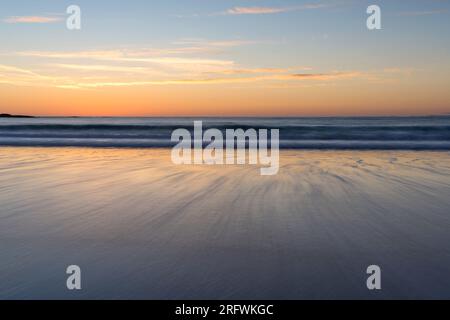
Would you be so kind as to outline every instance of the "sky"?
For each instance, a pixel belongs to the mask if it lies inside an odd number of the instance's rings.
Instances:
[[[163,1],[135,0],[123,1],[87,0],[5,0],[0,6],[0,113],[61,116],[303,116],[370,115],[413,115],[450,114],[450,0],[331,0],[327,1],[259,0],[167,0]],[[368,6],[374,4],[381,8],[381,30],[369,30],[366,25]],[[66,27],[67,9],[72,4],[81,8],[81,30],[70,30]]]

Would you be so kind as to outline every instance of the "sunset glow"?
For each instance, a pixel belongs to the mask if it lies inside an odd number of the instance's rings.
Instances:
[[[384,3],[383,30],[372,32],[365,27],[365,2],[330,2],[280,1],[273,5],[258,1],[261,5],[246,1],[238,5],[217,2],[200,5],[199,1],[176,3],[137,1],[123,13],[117,5],[102,2],[78,1],[84,13],[82,30],[70,31],[65,28],[65,9],[69,2],[40,1],[39,5],[30,3],[24,12],[19,1],[3,7],[0,28],[2,42],[0,66],[0,112],[17,114],[101,116],[161,116],[218,115],[255,116],[288,115],[409,115],[450,113],[450,64],[447,58],[450,48],[435,31],[439,27],[444,35],[450,31],[447,2],[434,2],[432,10],[423,11],[424,1],[391,1]]]

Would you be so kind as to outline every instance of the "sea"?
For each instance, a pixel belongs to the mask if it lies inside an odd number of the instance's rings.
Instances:
[[[0,118],[0,146],[81,147],[151,148],[168,147],[175,145],[171,140],[171,134],[175,129],[184,128],[193,132],[194,121],[202,121],[204,130],[215,128],[225,133],[225,129],[279,129],[281,149],[377,150],[450,150],[450,116],[425,116],[421,117],[344,117],[248,118],[194,118],[186,117],[170,118],[138,117],[55,117],[17,118]]]

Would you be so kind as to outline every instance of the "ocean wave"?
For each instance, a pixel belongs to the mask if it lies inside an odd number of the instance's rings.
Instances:
[[[307,149],[375,149],[450,150],[450,117],[414,118],[332,118],[328,119],[320,118],[258,119],[232,119],[212,118],[203,121],[203,132],[212,128],[218,129],[225,135],[226,129],[280,129],[280,148]],[[175,129],[184,128],[193,133],[193,119],[182,118],[148,119],[139,119],[119,118],[109,119],[83,118],[79,119],[59,118],[40,118],[42,119],[1,120],[0,125],[0,145],[7,146],[59,146],[108,147],[139,147],[143,148],[162,147],[172,147],[175,143],[171,142],[171,134]]]

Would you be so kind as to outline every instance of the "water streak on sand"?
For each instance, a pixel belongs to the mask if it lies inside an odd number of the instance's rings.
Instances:
[[[447,152],[341,152],[282,151],[279,175],[263,178],[255,166],[176,166],[171,163],[169,149],[2,148],[0,155],[0,298],[254,298],[288,298],[450,298],[450,158]],[[75,295],[65,289],[65,267],[76,263],[82,268],[84,289]],[[367,290],[365,268],[371,264],[381,265],[383,273],[383,291],[376,294]]]

